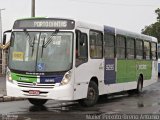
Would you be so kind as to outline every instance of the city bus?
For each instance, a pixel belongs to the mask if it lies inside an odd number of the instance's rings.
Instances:
[[[131,32],[109,26],[91,24],[76,20],[71,19],[51,18],[29,18],[25,19],[20,19],[15,21],[12,30],[4,31],[3,44],[6,42],[6,33],[11,32],[8,60],[8,66],[6,76],[7,96],[27,98],[32,105],[43,105],[50,99],[72,101],[76,101],[85,106],[91,106],[95,105],[100,95],[101,95],[124,91],[135,90],[139,93],[142,92],[142,88],[156,82],[158,78],[157,47],[157,39],[153,37],[141,34]]]

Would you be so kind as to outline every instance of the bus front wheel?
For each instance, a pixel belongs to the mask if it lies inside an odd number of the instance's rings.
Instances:
[[[89,107],[95,105],[97,103],[99,95],[98,85],[93,81],[92,80],[89,84],[87,96],[87,98],[79,100],[79,103],[83,106]]]
[[[28,101],[32,104],[36,106],[43,106],[47,101],[47,99],[40,99],[28,98]]]

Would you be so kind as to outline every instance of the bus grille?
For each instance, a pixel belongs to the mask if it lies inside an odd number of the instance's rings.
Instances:
[[[36,83],[37,84],[31,83],[21,82],[17,82],[18,86],[20,87],[33,88],[54,88],[55,85],[54,84],[50,84],[46,83],[48,84]]]

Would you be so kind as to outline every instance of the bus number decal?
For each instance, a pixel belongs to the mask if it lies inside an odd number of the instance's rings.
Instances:
[[[143,64],[139,65],[138,64],[138,68],[139,70],[143,70],[147,69],[147,65]]]
[[[116,83],[116,78],[115,65],[115,59],[105,59],[105,63],[104,76],[104,83],[107,84],[112,84]]]
[[[106,66],[106,70],[110,70],[108,71],[113,70],[114,70],[114,64],[107,64]]]

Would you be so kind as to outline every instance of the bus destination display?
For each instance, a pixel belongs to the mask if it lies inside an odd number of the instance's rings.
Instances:
[[[29,19],[27,20],[19,20],[15,21],[13,28],[14,29],[74,29],[75,23],[73,20],[57,19]]]

